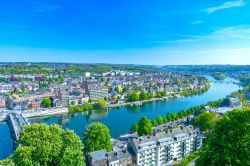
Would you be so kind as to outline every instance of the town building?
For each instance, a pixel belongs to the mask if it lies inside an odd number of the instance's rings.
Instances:
[[[62,84],[61,83],[59,90],[59,94],[58,94],[59,96],[59,100],[60,98],[63,107],[68,107],[69,105],[69,100],[70,92],[68,86],[67,87],[66,83]]]
[[[235,109],[243,107],[242,106],[242,104],[238,97],[230,97],[232,98],[227,98],[224,100],[222,102],[219,106],[219,107],[216,108],[216,112],[220,114],[224,114],[228,111],[231,111]]]
[[[181,127],[174,129],[170,129],[165,132],[159,132],[154,134],[150,136],[145,136],[137,137],[129,141],[125,147],[122,143],[121,147],[124,147],[124,149],[115,148],[113,152],[107,152],[104,150],[97,151],[89,153],[88,156],[87,165],[92,166],[134,166],[132,165],[141,166],[146,166],[150,165],[155,166],[165,166],[173,164],[174,161],[179,161],[192,152],[198,149],[202,146],[202,135],[199,129],[194,127],[190,125],[190,126]]]
[[[85,72],[84,75],[85,78],[87,78],[91,77],[91,73],[89,72]]]
[[[89,97],[92,99],[101,99],[108,98],[108,88],[104,87],[99,87],[93,86],[95,87],[90,87],[89,90]]]
[[[6,98],[4,97],[0,97],[0,108],[5,108],[6,106]]]
[[[31,108],[40,108],[41,106],[41,102],[37,100],[35,100],[31,102]]]
[[[87,165],[90,166],[134,166],[133,157],[131,153],[128,149],[120,149],[122,150],[107,152],[106,150],[102,150],[89,153],[87,159]]]
[[[133,139],[131,145],[135,154],[136,161],[136,165],[141,166],[148,165],[161,166],[168,165],[174,162],[174,161],[178,161],[182,159],[193,151],[199,149],[202,145],[202,136],[199,129],[194,129],[193,126],[185,126],[187,127],[182,127],[164,132],[157,133],[152,136],[146,136],[140,137],[136,139]]]

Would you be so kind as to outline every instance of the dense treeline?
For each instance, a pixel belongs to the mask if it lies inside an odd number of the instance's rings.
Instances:
[[[207,106],[215,107],[219,105],[225,99],[220,99],[216,101],[211,101],[206,104],[201,105],[190,108],[186,110],[182,110],[176,113],[170,112],[168,112],[166,116],[157,115],[156,119],[151,120],[151,122],[152,126],[156,126],[162,124],[167,123],[171,121],[177,120],[185,117],[193,115],[195,111],[200,110],[204,110],[204,107]],[[136,123],[131,126],[131,132],[137,132],[139,127],[139,124]]]
[[[210,135],[208,139],[208,142],[200,156],[196,161],[196,166],[200,166],[229,165],[239,166],[242,165],[250,165],[250,108],[245,108],[247,109],[230,111],[225,115],[217,122]]]
[[[250,65],[166,65],[168,66],[163,66],[163,69],[170,71],[185,71],[194,72],[201,73],[199,72],[208,73],[222,72],[225,73],[238,73],[239,71],[246,72],[250,72]]]
[[[180,93],[181,96],[190,96],[198,94],[201,94],[205,92],[210,88],[210,84],[207,85],[201,88],[189,89],[185,90],[181,92]]]
[[[68,109],[69,113],[82,112],[93,110],[95,109],[95,108],[94,104],[83,104],[85,105],[73,106],[69,107]]]
[[[106,72],[114,70],[119,70],[137,72],[163,72],[165,71],[157,67],[148,65],[133,65],[111,64],[92,64],[60,63],[5,63],[0,65],[0,74],[81,74],[85,72],[103,73]]]
[[[157,98],[162,98],[167,96],[167,93],[165,91],[157,92],[155,95],[151,92],[142,92],[138,94],[136,91],[132,91],[134,92],[128,94],[127,99],[127,101],[131,102],[138,101],[148,100],[154,98],[154,97]],[[178,93],[175,93],[180,95],[183,96],[189,96],[198,94],[206,92],[210,87],[210,83],[209,85],[202,87],[203,88],[189,89],[185,90]]]
[[[81,105],[73,106],[69,107],[68,109],[69,113],[82,112],[94,110],[99,110],[106,109],[107,105],[106,101],[101,99],[97,99],[99,100],[93,100],[93,102]]]

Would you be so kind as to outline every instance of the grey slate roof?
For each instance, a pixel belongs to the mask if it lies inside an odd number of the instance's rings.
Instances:
[[[100,151],[95,151],[88,154],[92,157],[93,162],[94,161],[104,160],[106,157],[106,152],[107,154],[106,150],[98,150]]]

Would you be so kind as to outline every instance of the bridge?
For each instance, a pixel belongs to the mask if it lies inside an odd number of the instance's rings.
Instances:
[[[11,135],[13,142],[13,146],[15,150],[17,147],[17,142],[19,139],[19,135],[21,131],[23,128],[23,126],[29,125],[28,120],[24,118],[22,114],[15,113],[11,113],[7,115],[7,119],[6,119],[10,129]]]
[[[58,115],[62,114],[66,114],[68,113],[68,109],[66,108],[55,108],[57,109],[50,110],[32,111],[33,110],[23,111],[19,111],[5,110],[1,112],[0,113],[0,123],[3,123],[1,122],[6,121],[9,127],[10,133],[11,133],[11,137],[13,141],[13,149],[16,149],[18,145],[17,142],[19,139],[19,135],[24,126],[29,125],[29,123],[27,119],[31,117],[45,116]]]

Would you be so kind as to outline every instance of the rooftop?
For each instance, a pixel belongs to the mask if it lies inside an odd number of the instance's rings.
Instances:
[[[182,127],[170,130],[166,132],[161,132],[154,134],[156,135],[148,136],[144,136],[137,138],[133,139],[132,141],[136,146],[137,149],[140,149],[147,146],[156,144],[158,141],[159,143],[171,141],[175,138],[180,139],[184,137],[189,136],[189,134],[194,135],[196,134],[195,130],[193,126],[185,126],[187,127]]]

